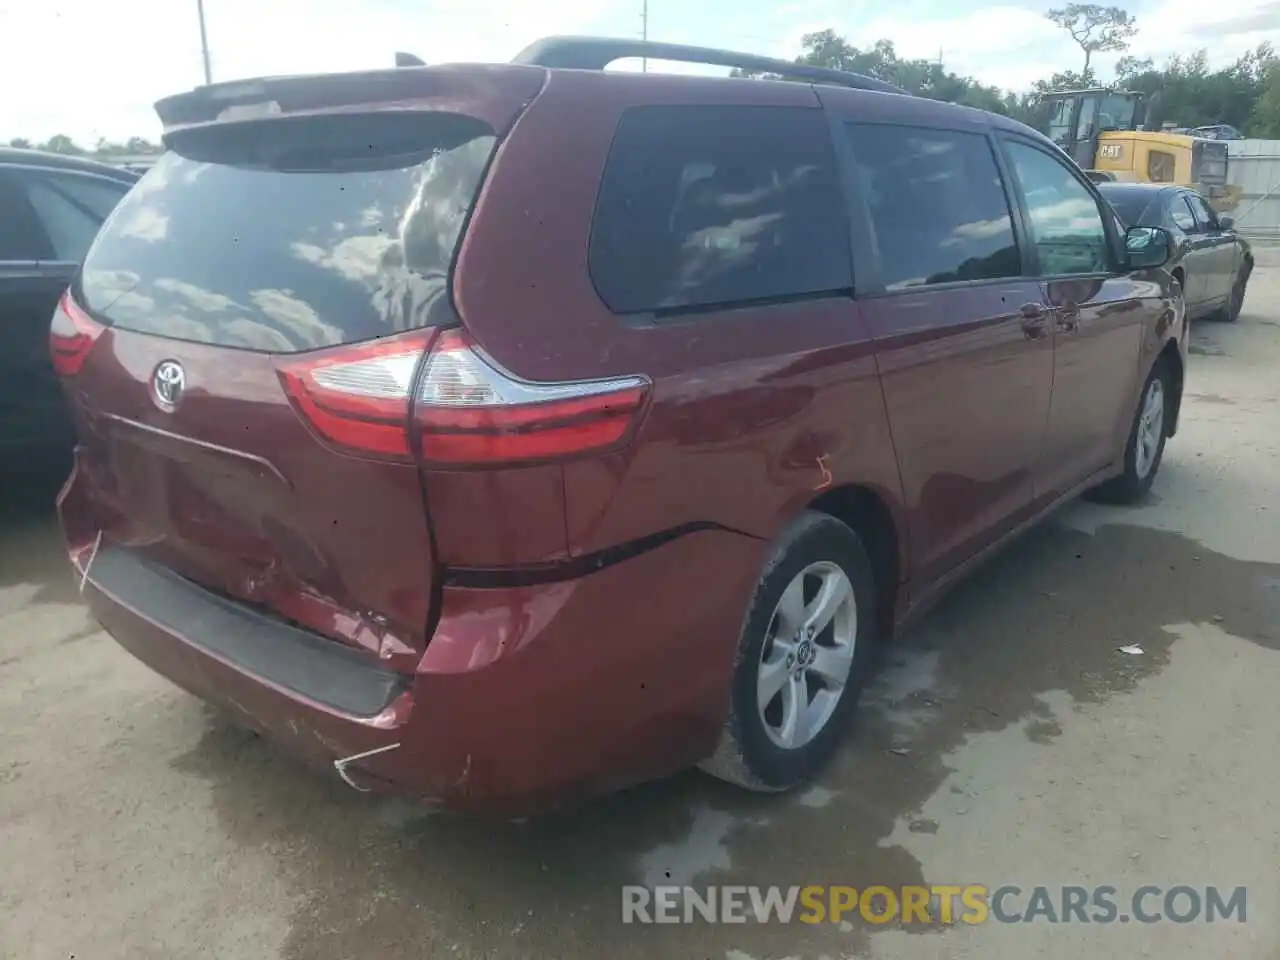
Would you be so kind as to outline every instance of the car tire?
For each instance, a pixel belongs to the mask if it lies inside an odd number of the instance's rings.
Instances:
[[[1229,301],[1220,313],[1220,319],[1226,322],[1235,322],[1241,314],[1245,297],[1248,277],[1241,273],[1233,286]]]
[[[1091,494],[1091,498],[1104,502],[1118,504],[1132,504],[1141,501],[1150,490],[1161,464],[1167,439],[1170,420],[1169,404],[1173,397],[1173,375],[1167,360],[1161,356],[1154,365],[1141,391],[1125,449],[1123,473],[1098,487]]]
[[[831,756],[857,703],[874,655],[877,619],[875,579],[866,548],[854,530],[828,514],[807,511],[793,522],[773,548],[754,589],[740,636],[732,676],[728,718],[716,752],[699,766],[715,777],[757,792],[784,791],[810,779]]]

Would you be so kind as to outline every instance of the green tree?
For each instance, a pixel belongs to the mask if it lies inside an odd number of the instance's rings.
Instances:
[[[802,52],[795,62],[807,65],[858,73],[891,83],[913,94],[947,102],[953,102],[997,112],[1006,112],[1008,108],[1005,97],[1000,90],[947,70],[940,62],[922,59],[905,59],[899,56],[893,43],[883,39],[866,49],[857,48],[830,28],[805,35],[802,39]]]
[[[32,149],[33,145],[31,141],[25,138],[19,137],[9,139],[8,146],[21,149]]]
[[[51,137],[41,145],[39,149],[50,152],[73,155],[82,155],[86,152],[68,136],[62,134],[58,134]]]
[[[1133,16],[1119,7],[1091,4],[1071,3],[1064,7],[1048,10],[1046,17],[1067,31],[1084,52],[1085,57],[1082,75],[1086,82],[1092,81],[1091,57],[1094,53],[1126,50],[1137,29]]]
[[[1255,136],[1266,138],[1280,138],[1280,63],[1274,62],[1269,66],[1261,93],[1252,111],[1250,132]]]
[[[1269,69],[1277,61],[1272,45],[1264,43],[1243,55],[1230,65],[1216,71],[1209,70],[1207,53],[1202,50],[1170,58],[1162,68],[1156,69],[1150,59],[1121,58],[1117,65],[1117,83],[1126,89],[1141,92],[1151,97],[1160,94],[1159,117],[1184,128],[1225,122],[1243,130],[1248,125],[1255,106],[1264,90]]]

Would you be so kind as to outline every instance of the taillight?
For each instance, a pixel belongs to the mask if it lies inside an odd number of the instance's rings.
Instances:
[[[317,432],[334,445],[356,452],[404,459],[410,456],[408,427],[412,380],[431,333],[423,332],[276,362],[278,373],[295,406]]]
[[[570,456],[609,449],[621,442],[628,434],[648,395],[649,380],[636,376],[590,381],[535,383],[515,379],[481,355],[464,333],[453,329],[441,335],[428,357],[415,404],[415,419],[420,431],[422,460],[441,465],[479,465]]]
[[[51,322],[49,340],[52,364],[58,375],[71,376],[77,374],[83,365],[91,349],[104,328],[90,317],[76,304],[68,290],[62,296]]]
[[[463,332],[452,329],[439,335],[426,358],[415,397],[412,388],[431,330],[276,363],[279,375],[296,408],[322,437],[334,445],[358,453],[408,460],[413,453],[408,428],[411,416],[420,438],[419,455],[424,462],[445,466],[478,466],[558,458],[609,449],[625,440],[646,399],[650,382],[641,376],[592,381],[534,383],[515,379],[481,354]]]

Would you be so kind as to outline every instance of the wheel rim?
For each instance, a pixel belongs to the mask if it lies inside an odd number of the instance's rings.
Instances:
[[[1164,403],[1164,394],[1162,381],[1157,377],[1152,380],[1146,392],[1138,423],[1135,447],[1135,471],[1140,479],[1145,479],[1154,464],[1163,435]]]
[[[857,602],[851,581],[839,565],[823,561],[811,564],[794,577],[783,592],[774,611],[762,649],[758,671],[757,692],[759,718],[771,742],[788,750],[800,749],[817,737],[830,721],[843,694],[852,667],[857,631]]]

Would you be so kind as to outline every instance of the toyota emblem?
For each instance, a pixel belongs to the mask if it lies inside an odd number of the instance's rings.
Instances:
[[[157,367],[154,375],[153,388],[157,402],[163,407],[171,408],[177,404],[183,392],[185,385],[185,373],[181,365],[174,361],[164,361]]]

